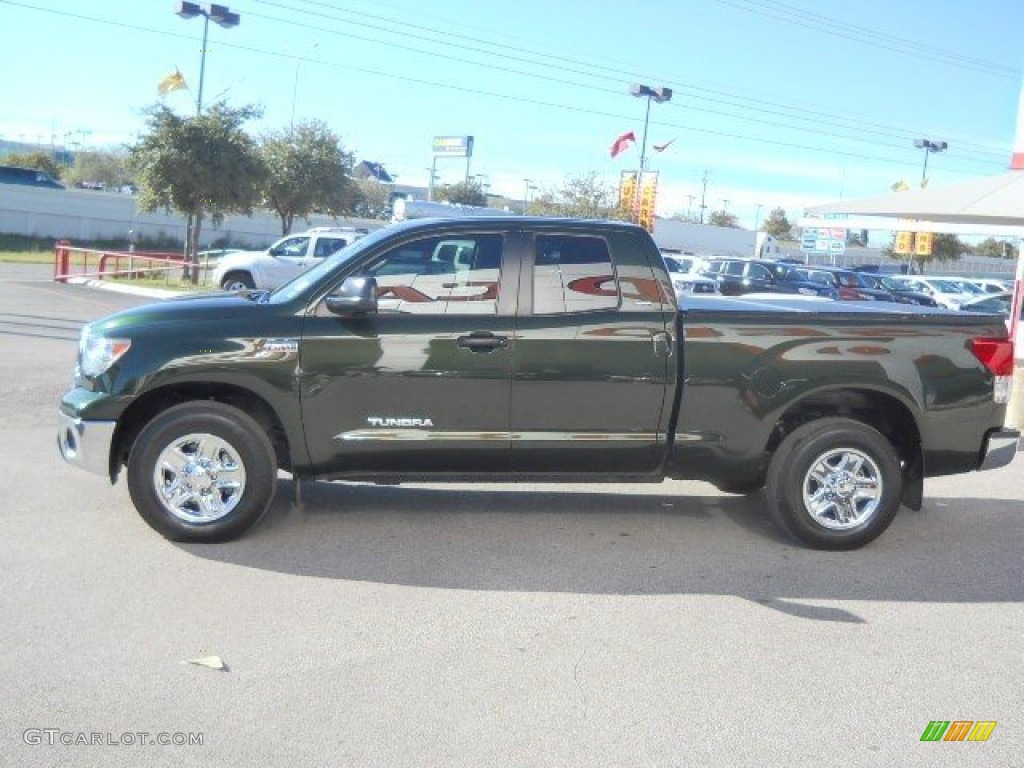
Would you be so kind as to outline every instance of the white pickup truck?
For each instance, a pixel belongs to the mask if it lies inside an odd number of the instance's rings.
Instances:
[[[367,234],[367,230],[348,227],[321,227],[299,234],[289,235],[277,241],[265,251],[239,251],[226,255],[221,259],[213,273],[213,282],[225,290],[272,289],[279,287],[334,253]]]

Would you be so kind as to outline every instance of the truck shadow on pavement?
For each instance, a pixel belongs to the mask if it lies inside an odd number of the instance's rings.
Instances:
[[[1024,602],[1024,568],[1020,555],[1024,544],[1023,501],[984,499],[929,499],[921,513],[903,508],[890,529],[872,544],[854,552],[823,552],[806,549],[786,539],[766,518],[762,496],[669,495],[663,486],[643,486],[631,493],[518,490],[468,490],[317,483],[304,483],[302,507],[293,506],[291,481],[281,480],[270,513],[241,540],[219,545],[179,545],[194,556],[287,574],[431,588],[624,595],[731,594],[804,618],[835,621],[860,621],[841,609],[793,604],[794,599],[972,602]]]

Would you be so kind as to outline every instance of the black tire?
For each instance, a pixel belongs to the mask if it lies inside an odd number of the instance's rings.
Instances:
[[[237,408],[217,402],[204,401],[176,405],[163,412],[143,428],[133,444],[128,461],[127,480],[132,501],[146,523],[170,540],[188,542],[223,542],[237,537],[257,521],[269,507],[275,491],[277,468],[274,451],[266,434],[253,418]],[[166,494],[176,487],[182,488],[182,494],[170,500]],[[181,462],[181,470],[176,472],[173,464]],[[176,442],[181,450],[172,450]]]
[[[255,283],[250,273],[239,271],[230,272],[223,277],[220,287],[224,290],[233,291],[251,289],[255,289]]]
[[[812,548],[830,550],[848,550],[860,547],[875,539],[888,528],[900,506],[902,497],[902,471],[899,456],[889,440],[875,429],[860,422],[843,418],[823,418],[801,426],[783,440],[770,463],[766,485],[767,495],[773,516],[781,528],[796,539]],[[856,497],[858,487],[865,498]],[[822,471],[811,474],[814,467]]]

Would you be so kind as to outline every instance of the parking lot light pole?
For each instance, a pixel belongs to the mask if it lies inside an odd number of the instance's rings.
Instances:
[[[645,171],[647,135],[651,102],[663,103],[669,101],[672,96],[672,90],[665,87],[653,87],[635,83],[630,86],[630,94],[635,97],[647,99],[641,146],[640,172]]]
[[[222,28],[233,28],[241,22],[239,14],[231,12],[227,6],[211,3],[203,5],[185,0],[179,0],[176,13],[181,18],[190,19],[201,14],[204,18],[204,24],[197,98],[196,116],[201,116],[208,35],[208,24],[211,19]],[[201,203],[196,213],[188,215],[186,224],[185,269],[183,277],[191,279],[192,283],[196,284],[198,276],[198,266],[196,259],[193,235],[194,221],[202,216]]]
[[[211,3],[203,5],[185,0],[178,1],[176,14],[182,18],[190,19],[200,15],[204,16],[204,24],[197,98],[197,116],[201,114],[202,106],[205,71],[205,60],[207,51],[208,31],[208,24],[211,19],[222,28],[231,28],[237,26],[240,22],[240,15],[232,12],[227,6]]]
[[[925,187],[927,183],[927,172],[928,158],[929,154],[945,151],[948,147],[948,143],[944,141],[937,141],[926,139],[916,139],[913,144],[916,148],[924,150],[924,160],[921,181],[921,188]]]

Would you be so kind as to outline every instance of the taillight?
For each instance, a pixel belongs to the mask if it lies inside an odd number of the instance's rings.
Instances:
[[[1008,339],[976,338],[971,340],[971,351],[979,361],[983,363],[994,376],[1013,376],[1014,366],[1013,341]]]

